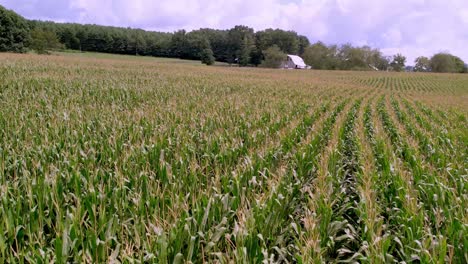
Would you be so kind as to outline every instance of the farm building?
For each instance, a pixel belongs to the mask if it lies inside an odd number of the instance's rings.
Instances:
[[[282,62],[281,67],[281,68],[288,69],[309,69],[310,67],[311,66],[307,66],[302,58],[296,55],[289,55],[288,53],[286,60]]]

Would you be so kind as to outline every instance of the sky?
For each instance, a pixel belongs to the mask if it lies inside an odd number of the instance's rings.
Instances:
[[[0,0],[0,4],[15,11],[26,18],[64,22],[90,23],[94,24],[141,28],[148,30],[171,32],[180,29],[192,30],[202,28],[228,29],[236,25],[246,25],[258,30],[269,28],[278,28],[295,31],[308,37],[311,42],[321,41],[330,44],[339,44],[350,43],[356,45],[367,45],[378,48],[386,55],[401,53],[407,57],[407,65],[411,65],[418,56],[430,56],[438,52],[450,52],[468,62],[468,0],[99,0]]]

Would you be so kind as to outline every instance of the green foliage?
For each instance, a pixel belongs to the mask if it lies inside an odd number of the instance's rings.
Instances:
[[[278,46],[281,50],[283,52],[287,54],[301,54],[305,48],[310,44],[307,38],[303,36],[299,36],[296,32],[292,31],[286,31],[279,29],[265,29],[267,30],[260,31],[256,33],[256,39],[257,45],[260,50],[265,50],[274,45]]]
[[[60,33],[60,41],[66,48],[70,49],[79,50],[80,48],[80,41],[76,34],[76,29],[73,27],[64,27]]]
[[[240,66],[247,66],[250,60],[250,54],[254,47],[255,40],[254,36],[254,29],[244,26],[236,26],[229,30],[227,34],[226,44],[227,62],[232,63],[238,62]]]
[[[371,55],[369,63],[377,68],[377,69],[381,71],[385,71],[389,68],[390,60],[388,57],[383,55],[379,50],[375,49]]]
[[[204,64],[209,65],[213,65],[215,61],[215,59],[213,55],[213,51],[211,49],[207,48],[205,49],[203,49],[201,53],[201,62]]]
[[[14,12],[6,9],[0,5],[0,52],[8,51],[17,52],[25,52],[25,47],[28,41],[29,33],[29,27],[25,19]]]
[[[278,29],[255,32],[252,28],[244,26],[237,26],[228,30],[219,30],[204,28],[189,32],[182,30],[171,33],[151,32],[138,29],[121,28],[93,25],[87,25],[34,21],[30,21],[31,28],[40,28],[46,31],[51,31],[56,33],[61,43],[68,49],[73,49],[84,51],[153,56],[164,57],[174,57],[193,60],[200,60],[203,49],[209,48],[213,51],[213,55],[217,61],[233,63],[238,62],[241,66],[254,65],[259,65],[263,57],[263,51],[272,45],[280,45],[285,52],[293,53],[302,52],[309,44],[308,39],[292,31],[285,31]]]
[[[186,31],[184,30],[179,30],[174,33],[171,38],[171,53],[176,57],[181,58],[185,58],[186,54],[185,54],[187,47],[188,43],[187,42]]]
[[[251,59],[252,52],[255,50],[255,45],[252,38],[245,36],[242,43],[241,44],[240,49],[237,53],[237,55],[238,61],[240,66],[246,66],[250,63]]]
[[[366,60],[366,53],[364,48],[353,47],[351,44],[345,44],[340,47],[337,55],[340,60],[340,64],[341,69],[348,70],[362,70],[370,68]]]
[[[55,32],[44,30],[37,28],[36,28],[31,31],[31,39],[30,48],[36,51],[37,53],[42,54],[48,54],[49,49],[50,50],[54,50],[61,49],[63,48],[63,44],[61,44]]]
[[[465,63],[458,57],[448,53],[437,53],[431,58],[430,63],[432,70],[432,71],[436,72],[455,73],[462,73],[466,72],[466,70]]]
[[[468,69],[464,61],[460,58],[452,55],[452,57],[455,62],[455,64],[456,72],[460,73],[464,73],[468,72]]]
[[[390,65],[394,71],[399,72],[404,71],[405,67],[406,59],[406,57],[399,53],[393,56],[393,58],[392,63],[391,61]]]
[[[257,66],[261,64],[263,58],[263,54],[261,50],[255,47],[256,48],[252,49],[250,56],[250,63],[255,66]]]
[[[122,28],[94,25],[85,25],[69,23],[60,23],[36,21],[30,21],[31,28],[39,28],[46,31],[52,31],[56,33],[61,43],[65,45],[65,48],[83,51],[138,55],[165,57],[171,56],[176,57],[174,54],[178,52],[176,44],[180,42],[171,42],[172,36],[177,34],[146,31],[139,29]],[[181,41],[180,46],[186,48],[185,43]],[[199,52],[202,50],[197,50],[197,57]]]
[[[430,72],[431,70],[431,62],[429,58],[422,56],[421,56],[415,59],[415,65],[413,70],[416,72]]]
[[[305,36],[298,36],[298,43],[299,41],[298,48],[298,54],[301,55],[305,52],[305,50],[309,45],[310,47],[310,42],[308,38]]]
[[[386,70],[389,64],[388,59],[382,55],[382,53],[377,49],[373,49],[367,46],[359,47],[355,47],[349,44],[346,44],[339,47],[334,45],[327,46],[321,42],[318,42],[306,48],[303,55],[304,61],[315,69],[338,70],[372,70],[376,69],[381,70]]]
[[[262,67],[269,68],[279,68],[281,65],[286,59],[286,54],[282,52],[280,48],[278,46],[274,45],[263,52],[264,54],[264,60],[261,65]]]
[[[338,69],[338,60],[335,55],[337,50],[336,46],[332,46],[328,47],[321,42],[318,42],[306,48],[305,49],[302,57],[307,65],[311,65],[313,69]]]
[[[23,52],[28,45],[42,53],[49,49],[59,48],[55,41],[56,37],[65,48],[83,51],[150,56],[163,57],[172,57],[195,60],[201,60],[202,51],[210,47],[216,61],[232,63],[237,63],[241,66],[259,65],[265,57],[264,51],[275,45],[285,54],[300,54],[308,64],[316,69],[339,70],[386,70],[390,68],[396,71],[403,71],[406,58],[400,54],[393,57],[392,62],[377,49],[366,46],[356,47],[349,44],[328,46],[320,42],[311,45],[307,37],[300,35],[293,31],[287,31],[279,29],[268,29],[256,32],[250,27],[239,25],[227,30],[220,30],[204,28],[188,32],[181,30],[171,33],[155,32],[138,29],[68,23],[60,23],[36,21],[27,21],[15,13],[0,6],[0,51],[8,51]],[[416,62],[416,71],[428,71],[432,69],[436,72],[468,72],[467,68],[461,59],[453,55],[441,53],[433,56],[429,67],[426,59]],[[43,30],[45,34],[34,31],[29,34],[29,28]]]

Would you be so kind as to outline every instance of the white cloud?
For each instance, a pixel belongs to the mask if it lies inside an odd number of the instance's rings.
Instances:
[[[400,45],[400,43],[402,40],[402,34],[400,30],[396,28],[391,28],[386,32],[382,34],[382,37],[388,45]]]
[[[468,8],[463,8],[465,9],[461,9],[459,12],[459,15],[464,24],[466,24],[468,27]]]

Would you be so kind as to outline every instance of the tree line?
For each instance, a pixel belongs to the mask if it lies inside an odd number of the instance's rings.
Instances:
[[[341,45],[326,45],[321,42],[317,42],[306,48],[303,55],[304,60],[316,69],[337,70],[367,70],[371,69],[378,70],[404,71],[427,72],[441,72],[466,73],[468,69],[464,61],[458,57],[448,53],[442,52],[435,54],[431,57],[420,56],[414,62],[414,67],[406,67],[406,57],[401,54],[397,54],[393,56],[384,56],[378,49],[374,49],[368,46],[356,47],[349,44]]]
[[[405,71],[406,58],[402,55],[397,54],[391,57],[385,56],[377,49],[366,46],[358,47],[348,44],[340,45],[327,45],[321,42],[311,44],[307,37],[300,35],[293,31],[287,31],[279,29],[268,29],[255,32],[252,28],[245,26],[236,26],[230,29],[222,30],[204,28],[188,32],[184,30],[180,30],[173,33],[157,32],[128,28],[70,23],[58,23],[46,21],[27,20],[12,11],[0,6],[0,51],[26,52],[29,48],[43,54],[55,49],[67,49],[83,51],[160,57],[167,57],[197,60],[209,65],[217,61],[237,64],[241,66],[254,66],[277,67],[287,54],[296,54],[302,56],[307,64],[316,69],[339,70],[382,70]],[[441,53],[435,55],[431,58],[421,57],[416,60],[414,70],[421,71],[450,72],[466,72],[466,66],[461,59],[450,54]]]

